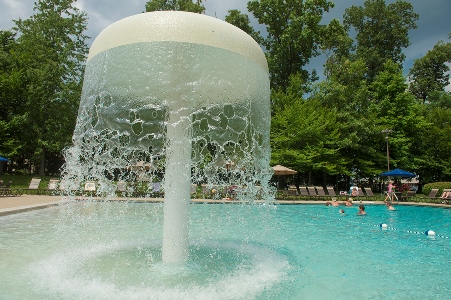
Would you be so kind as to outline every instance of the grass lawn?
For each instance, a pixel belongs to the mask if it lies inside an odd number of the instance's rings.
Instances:
[[[3,180],[4,183],[11,182],[11,188],[28,188],[32,178],[41,178],[41,183],[40,181],[39,188],[46,189],[51,178],[55,178],[56,177],[48,176],[43,176],[43,177],[35,175],[12,175],[4,174],[0,176],[0,180]]]

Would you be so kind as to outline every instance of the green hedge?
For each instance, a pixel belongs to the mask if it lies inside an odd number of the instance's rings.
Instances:
[[[436,182],[432,183],[429,183],[424,185],[423,188],[423,193],[425,196],[429,195],[430,191],[433,189],[437,189],[439,190],[437,194],[438,196],[438,197],[442,194],[444,189],[451,189],[451,182]]]

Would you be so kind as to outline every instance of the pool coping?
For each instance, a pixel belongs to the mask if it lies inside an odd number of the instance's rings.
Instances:
[[[14,214],[57,206],[66,203],[60,195],[55,196],[35,195],[22,195],[22,196],[0,197],[0,216],[4,216]],[[276,205],[324,205],[329,201],[321,200],[277,200],[273,203]],[[239,201],[227,199],[220,199],[216,200],[210,199],[191,199],[191,204],[238,204],[249,203],[244,201]],[[125,198],[118,197],[109,201],[127,201],[137,203],[164,203],[164,198]],[[447,204],[424,203],[414,202],[395,202],[394,205],[413,206],[425,206],[432,207],[451,208],[451,205]],[[354,205],[384,205],[384,201],[353,201]],[[93,197],[75,197],[75,201],[101,201],[101,198]],[[265,204],[265,201],[257,200],[253,203],[260,204]],[[340,206],[344,206],[342,203]]]

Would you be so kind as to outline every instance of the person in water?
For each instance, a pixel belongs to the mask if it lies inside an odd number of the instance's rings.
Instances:
[[[390,204],[392,203],[388,202],[386,204],[388,210],[395,210],[395,208]]]
[[[360,215],[366,215],[365,209],[364,205],[359,205],[359,210],[357,214]]]
[[[340,209],[339,213],[341,214],[345,214],[345,211],[342,209]]]

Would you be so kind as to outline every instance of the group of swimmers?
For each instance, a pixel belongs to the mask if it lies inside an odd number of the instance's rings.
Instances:
[[[333,198],[332,201],[328,201],[326,202],[326,206],[339,206],[339,203],[336,198]],[[359,205],[358,210],[359,208],[357,215],[366,215],[365,209],[364,205]],[[388,210],[396,210],[392,205],[390,202],[386,202],[386,206]],[[352,201],[348,199],[342,203],[346,206],[353,206]],[[345,213],[344,209],[341,209],[339,210],[340,214],[345,214]]]
[[[337,199],[336,198],[332,198],[332,201],[328,201],[326,202],[326,206],[339,206],[339,203]],[[346,206],[350,206],[354,205],[352,203],[352,199],[348,199],[345,201],[343,201],[343,204]]]

